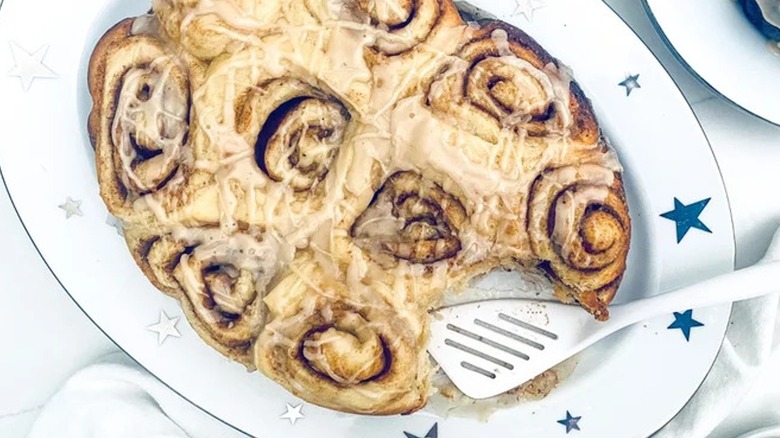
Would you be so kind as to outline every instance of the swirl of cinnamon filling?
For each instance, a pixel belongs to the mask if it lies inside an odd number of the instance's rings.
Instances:
[[[121,216],[131,208],[130,204],[139,197],[162,189],[180,169],[184,150],[188,146],[190,93],[188,71],[185,65],[165,49],[162,42],[149,34],[133,34],[135,19],[122,22],[104,36],[94,54],[90,64],[90,89],[93,99],[93,109],[90,115],[89,133],[95,149],[102,196],[112,213]]]
[[[460,125],[489,142],[496,143],[504,130],[514,130],[532,137],[567,136],[589,144],[598,141],[599,131],[589,104],[576,83],[571,82],[560,63],[542,50],[537,43],[521,31],[499,23],[491,23],[475,31],[473,38],[458,54],[459,60],[452,62],[432,85],[429,94],[429,103],[436,110],[455,117]]]
[[[460,23],[460,17],[449,1],[432,0],[354,0],[357,13],[365,14],[363,19],[383,31],[377,36],[374,46],[378,51],[387,55],[397,55],[408,51],[429,40],[434,33],[445,24],[450,26]]]
[[[428,264],[455,257],[461,249],[461,244],[458,234],[460,229],[466,220],[466,210],[458,199],[446,192],[437,184],[413,172],[399,172],[390,177],[376,195],[374,200],[368,208],[356,221],[351,230],[351,234],[356,244],[381,262],[389,256],[395,259],[402,259],[417,264]]]
[[[178,239],[171,235],[159,236],[145,236],[132,229],[128,233],[128,243],[138,264],[156,286],[181,301],[187,317],[200,336],[219,351],[232,358],[246,363],[248,350],[265,325],[266,311],[263,301],[267,287],[278,270],[278,255],[279,249],[273,240],[260,238],[245,234],[237,234],[227,238],[219,236],[218,232],[198,231],[197,236]]]
[[[204,118],[205,130],[210,137],[219,138],[221,142],[207,147],[204,153],[196,153],[196,157],[206,155],[215,148],[222,149],[223,155],[212,159],[235,157],[243,158],[249,153],[253,154],[256,166],[272,181],[284,184],[299,192],[312,189],[326,176],[343,142],[351,117],[345,106],[324,91],[295,76],[279,78],[255,64],[257,59],[262,59],[256,51],[246,50],[233,56],[220,58],[212,65],[211,74],[196,103],[209,108],[225,108],[222,112]]]
[[[254,346],[255,364],[259,370],[283,385],[295,394],[317,405],[348,412],[378,415],[388,415],[413,412],[423,406],[428,386],[423,380],[426,370],[425,362],[421,362],[418,355],[420,338],[410,330],[391,307],[384,303],[362,304],[348,300],[337,292],[313,292],[294,275],[282,281],[267,298],[272,319]]]
[[[341,318],[329,325],[313,329],[302,338],[302,357],[305,361],[314,371],[327,376],[335,382],[343,384],[354,384],[369,381],[381,375],[389,363],[386,359],[387,352],[383,341],[376,333],[369,328],[368,323],[359,313],[344,313]]]
[[[318,92],[299,83],[292,83],[282,80],[269,82],[262,87],[267,93],[252,92],[237,111],[257,111],[259,103],[268,108],[274,108],[266,117],[256,143],[256,160],[261,169],[274,181],[288,183],[295,191],[304,191],[310,189],[327,174],[343,140],[346,127],[350,119],[350,115],[342,105]],[[239,121],[250,120],[252,116],[248,116],[241,112],[238,117]],[[260,110],[256,117],[261,118],[266,116],[266,111]],[[239,132],[244,132],[249,127],[238,125]]]
[[[529,200],[528,227],[532,249],[542,262],[542,267],[557,284],[559,290],[566,298],[575,300],[599,319],[604,320],[608,318],[607,306],[613,298],[625,270],[630,238],[630,220],[621,177],[611,170],[595,164],[586,164],[578,166],[569,166],[548,170],[538,177],[532,188]]]

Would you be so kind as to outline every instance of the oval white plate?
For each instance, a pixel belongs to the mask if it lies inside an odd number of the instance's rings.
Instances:
[[[0,16],[0,73],[0,109],[5,118],[0,135],[0,166],[8,190],[25,225],[45,261],[74,300],[121,347],[164,382],[203,409],[239,429],[264,438],[326,436],[343,438],[427,436],[446,438],[499,437],[509,432],[526,436],[565,436],[569,431],[583,437],[639,437],[651,434],[674,416],[696,390],[708,372],[723,340],[731,306],[684,312],[643,323],[610,338],[583,353],[579,366],[547,399],[497,413],[486,423],[468,419],[441,419],[425,411],[408,417],[370,418],[336,413],[303,403],[300,408],[304,417],[295,423],[284,417],[288,405],[297,406],[302,403],[266,378],[227,361],[201,341],[183,319],[174,326],[180,337],[161,338],[147,328],[159,322],[161,311],[171,318],[183,317],[177,303],[155,290],[141,274],[109,219],[100,198],[85,123],[90,104],[85,85],[85,65],[96,40],[110,25],[127,15],[141,14],[149,2],[134,0],[81,0],[77,14],[70,3],[57,0],[5,0]],[[623,302],[734,269],[734,242],[730,210],[717,165],[695,117],[672,80],[631,30],[600,0],[550,0],[527,20],[513,4],[480,0],[473,3],[521,27],[574,69],[575,75],[593,101],[603,127],[625,163],[630,205],[635,224],[629,270],[618,298]],[[691,214],[687,223],[711,230],[691,229],[678,244],[676,223],[660,215],[675,209],[675,197],[680,203],[678,212]],[[619,84],[635,74],[640,87],[630,92]],[[701,324],[682,333],[686,315]]]
[[[780,125],[780,57],[780,53],[770,50],[769,41],[748,21],[738,1],[732,0],[644,0],[646,8],[658,30],[681,61],[697,76],[711,88],[744,110],[772,123]]]

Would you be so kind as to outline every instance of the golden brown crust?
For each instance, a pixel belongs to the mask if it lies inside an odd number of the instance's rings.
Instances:
[[[107,134],[103,128],[106,118],[110,116],[104,113],[104,89],[107,76],[106,67],[107,58],[114,47],[120,44],[128,39],[134,19],[128,18],[118,23],[110,29],[106,33],[99,41],[91,56],[88,69],[88,82],[89,90],[93,100],[93,106],[88,119],[88,131],[91,142],[96,151],[96,158],[98,173],[102,174],[113,173],[105,169],[113,166],[107,151],[103,148],[99,148],[99,142],[104,142]],[[116,204],[115,199],[122,198],[127,195],[121,189],[119,181],[101,184],[101,196],[108,201],[108,205]],[[115,179],[114,176],[107,179]]]
[[[136,19],[126,19],[115,26],[101,38],[90,60],[88,77],[93,106],[88,122],[89,137],[95,149],[97,170],[100,181],[100,194],[111,213],[125,218],[133,213],[133,202],[141,196],[163,189],[179,173],[184,172],[181,165],[189,134],[189,97],[190,93],[189,74],[192,69],[183,60],[179,60],[156,35],[138,32],[133,34]]]
[[[97,109],[102,107],[102,95],[106,73],[106,59],[112,47],[129,37],[134,18],[128,18],[118,23],[108,30],[98,42],[91,55],[88,68],[88,88],[93,99],[93,108],[89,115],[88,126],[88,131],[94,149],[97,145],[97,139],[100,128],[101,120],[101,114]]]

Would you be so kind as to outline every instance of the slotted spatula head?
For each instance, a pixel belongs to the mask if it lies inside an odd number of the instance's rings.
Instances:
[[[494,300],[461,305],[438,310],[432,313],[431,340],[428,351],[454,383],[465,395],[475,399],[489,398],[506,392],[533,378],[575,354],[587,346],[591,335],[605,325],[595,321],[592,316],[579,307],[559,303],[534,300]]]
[[[609,321],[599,322],[578,306],[530,299],[515,299],[484,301],[441,309],[432,313],[431,340],[428,350],[444,371],[464,394],[475,399],[489,398],[513,389],[581,351],[595,342],[629,325],[648,318],[670,313],[683,308],[696,308],[757,297],[775,293],[780,282],[780,229],[777,230],[767,255],[757,265],[729,273],[649,298],[611,307]]]

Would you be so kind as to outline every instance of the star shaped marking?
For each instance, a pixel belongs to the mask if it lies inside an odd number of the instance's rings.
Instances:
[[[279,417],[282,419],[286,419],[290,421],[290,424],[294,426],[297,421],[304,418],[304,414],[301,411],[303,406],[302,404],[294,405],[287,403],[286,406],[286,412]]]
[[[48,51],[48,46],[43,46],[34,52],[31,53],[12,41],[10,45],[15,65],[8,73],[9,76],[19,78],[24,90],[28,91],[35,79],[49,79],[59,77],[56,73],[44,64],[44,59]]]
[[[158,346],[161,346],[166,341],[168,337],[174,337],[179,338],[181,335],[176,327],[176,325],[180,319],[179,317],[169,318],[164,310],[160,310],[159,323],[147,327],[148,330],[158,334]]]
[[[567,434],[574,430],[580,431],[578,423],[582,417],[580,416],[575,417],[571,415],[569,411],[566,411],[566,418],[556,421],[560,424],[566,427],[566,432]]]
[[[630,75],[622,82],[618,85],[626,88],[626,96],[630,96],[633,91],[636,89],[642,88],[638,81],[640,75]]]
[[[408,432],[404,432],[404,435],[408,438],[438,438],[438,423],[435,423],[427,433],[427,434],[421,437],[415,435]]]
[[[661,214],[661,217],[676,222],[677,243],[680,243],[691,229],[694,228],[709,233],[713,233],[699,218],[703,211],[712,199],[710,198],[688,205],[684,204],[676,198],[674,200],[674,210]]]
[[[704,326],[704,324],[692,318],[693,311],[694,310],[690,309],[682,313],[674,312],[675,321],[666,328],[671,329],[680,329],[688,343],[690,340],[690,335],[692,327],[699,327]]]
[[[74,200],[70,197],[68,197],[66,202],[58,206],[61,209],[65,211],[66,215],[66,219],[69,219],[74,216],[83,216],[81,209],[82,201],[78,200]]]
[[[516,16],[523,15],[529,21],[533,20],[534,11],[544,6],[541,0],[515,0],[516,6],[512,16]]]

